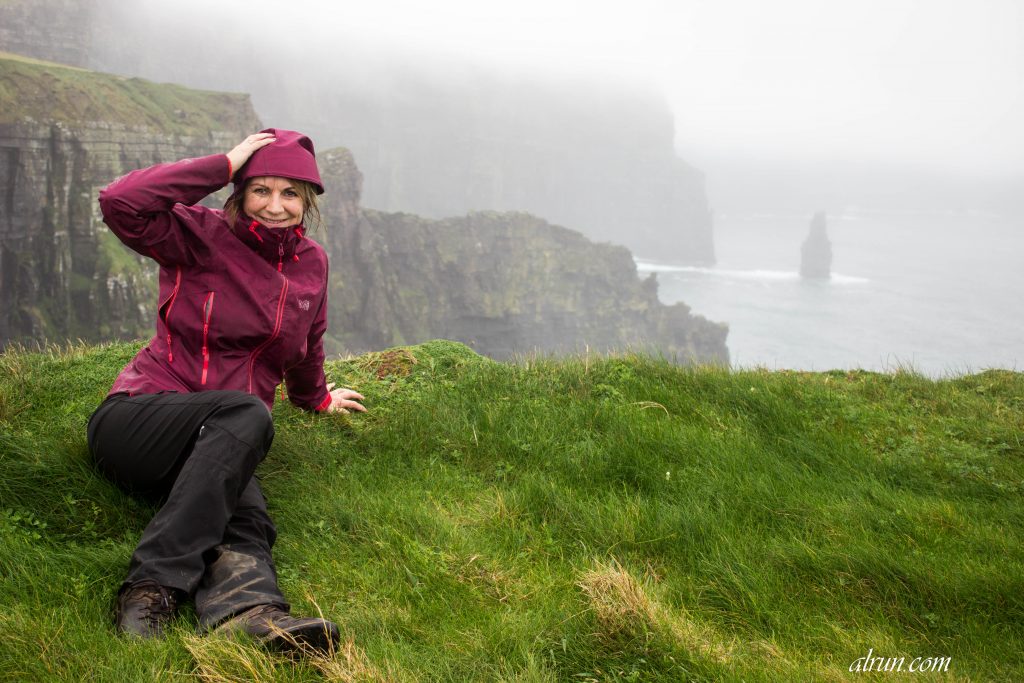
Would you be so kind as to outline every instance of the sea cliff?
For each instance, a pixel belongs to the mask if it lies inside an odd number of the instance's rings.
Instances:
[[[481,212],[440,220],[367,209],[361,205],[362,176],[350,151],[341,148],[321,151],[320,159],[326,186],[325,229],[312,237],[325,243],[332,260],[330,351],[340,353],[446,337],[467,343],[481,353],[502,358],[521,351],[553,353],[587,349],[645,348],[684,361],[727,361],[726,327],[690,315],[685,305],[665,306],[658,302],[654,279],[640,280],[628,249],[592,242],[579,233],[522,212]],[[0,339],[5,343],[79,338],[92,341],[149,337],[155,313],[155,265],[122,247],[101,222],[95,199],[100,188],[129,170],[186,157],[226,151],[249,132],[262,127],[247,95],[203,91],[111,75],[5,54],[0,57],[0,189],[3,199],[0,227]]]
[[[439,220],[359,208],[360,178],[350,152],[336,148],[321,156],[325,180],[333,190],[324,209],[333,233],[325,237],[332,260],[331,320],[333,336],[343,349],[361,351],[441,337],[460,341],[487,355],[500,358],[523,352],[565,353],[630,348],[664,354],[679,361],[727,362],[726,326],[692,315],[685,304],[666,306],[658,301],[656,279],[639,277],[631,254],[625,247],[592,242],[579,233],[523,212],[480,212]]]

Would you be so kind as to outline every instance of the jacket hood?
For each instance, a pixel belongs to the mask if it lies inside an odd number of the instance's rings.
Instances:
[[[274,134],[276,141],[254,152],[250,158],[235,174],[233,179],[237,192],[249,178],[264,176],[276,176],[307,181],[314,185],[317,194],[323,194],[324,189],[316,162],[313,141],[307,136],[295,131],[272,128],[268,128],[259,132]]]

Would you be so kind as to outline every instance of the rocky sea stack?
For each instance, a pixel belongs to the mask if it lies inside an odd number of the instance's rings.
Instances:
[[[825,211],[818,211],[812,218],[808,236],[802,245],[800,274],[803,279],[829,279],[831,275],[832,252],[831,243],[827,234],[827,220]]]

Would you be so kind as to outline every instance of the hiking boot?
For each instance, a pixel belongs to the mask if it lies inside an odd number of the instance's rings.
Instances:
[[[164,627],[176,613],[179,600],[177,589],[164,587],[152,579],[144,579],[125,586],[119,591],[115,624],[118,632],[145,638],[162,637]]]
[[[299,651],[310,650],[327,653],[335,649],[340,639],[340,633],[336,624],[321,618],[295,618],[277,606],[267,604],[253,607],[227,620],[214,629],[215,633],[233,634],[244,633],[254,638],[270,649],[282,651]]]

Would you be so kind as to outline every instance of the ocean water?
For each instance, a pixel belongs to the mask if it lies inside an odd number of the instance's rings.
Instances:
[[[933,377],[957,376],[990,368],[1024,369],[1024,217],[981,212],[877,212],[849,210],[840,215],[828,215],[828,230],[833,252],[831,280],[809,281],[799,278],[800,248],[809,230],[811,216],[762,213],[716,215],[715,236],[717,263],[714,267],[687,267],[638,257],[640,275],[656,271],[663,303],[685,302],[695,313],[730,325],[727,342],[733,366],[807,370],[862,369],[885,371],[908,368]]]

